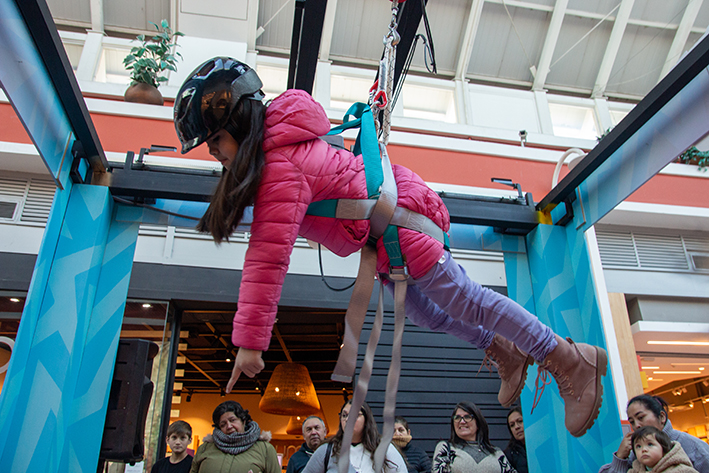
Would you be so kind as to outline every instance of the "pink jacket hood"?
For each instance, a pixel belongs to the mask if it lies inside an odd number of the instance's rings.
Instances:
[[[267,109],[263,148],[266,153],[277,148],[315,139],[326,134],[330,131],[330,123],[323,108],[310,97],[306,92],[299,90],[289,90],[272,101]]]

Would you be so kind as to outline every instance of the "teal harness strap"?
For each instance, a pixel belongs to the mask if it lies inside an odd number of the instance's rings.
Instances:
[[[307,214],[312,216],[353,219],[370,219],[371,211],[364,210],[374,204],[381,194],[382,185],[384,181],[383,159],[388,162],[388,157],[381,155],[371,108],[366,104],[358,102],[350,107],[344,115],[342,124],[331,129],[328,135],[337,135],[346,130],[360,128],[352,151],[356,155],[362,154],[364,165],[368,197],[369,201],[362,201],[356,212],[353,199],[331,199],[313,202],[308,207]],[[429,235],[443,242],[445,248],[449,249],[448,235],[444,232],[427,231],[419,226],[396,221],[386,227],[382,236],[384,246],[392,268],[404,268],[406,263],[402,254],[398,237],[398,227],[413,229]],[[381,152],[386,155],[385,147]]]
[[[382,236],[384,247],[389,258],[390,262],[390,267],[402,267],[406,266],[401,250],[398,234],[398,227],[393,225],[389,225]]]
[[[383,180],[383,174],[375,125],[371,110],[367,104],[357,102],[350,107],[343,118],[343,124],[331,129],[328,135],[337,135],[348,129],[359,128],[360,130],[357,136],[353,150],[354,155],[362,155],[365,169],[365,174],[367,185],[368,198],[378,198]],[[356,118],[351,121],[350,117]]]

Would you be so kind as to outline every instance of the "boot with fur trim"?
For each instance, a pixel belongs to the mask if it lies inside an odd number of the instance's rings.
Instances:
[[[568,431],[575,437],[581,437],[592,426],[599,413],[602,402],[603,387],[601,381],[607,370],[607,355],[604,349],[583,343],[574,343],[570,338],[564,339],[556,335],[558,345],[539,366],[540,377],[543,377],[543,370],[549,371],[556,381],[565,404],[565,425]]]
[[[486,355],[493,360],[497,367],[501,382],[500,390],[498,396],[498,400],[503,407],[508,407],[514,403],[519,397],[527,376],[527,369],[534,361],[532,357],[522,352],[514,343],[495,333],[492,343],[485,351]]]

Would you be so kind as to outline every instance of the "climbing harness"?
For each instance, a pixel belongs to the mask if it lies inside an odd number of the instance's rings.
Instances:
[[[375,318],[351,404],[351,412],[359,412],[366,396],[373,367],[373,362],[383,323],[383,276],[394,284],[395,321],[391,360],[388,372],[383,416],[384,424],[381,441],[374,454],[374,472],[382,472],[388,447],[393,436],[396,398],[401,364],[401,350],[405,319],[405,300],[407,287],[412,281],[409,276],[405,258],[401,251],[398,235],[398,227],[414,230],[433,237],[448,247],[448,237],[442,229],[427,217],[397,205],[398,194],[392,166],[386,148],[390,134],[396,46],[401,39],[397,31],[398,4],[406,0],[392,1],[392,13],[388,32],[384,38],[385,52],[379,66],[378,79],[370,90],[369,104],[355,103],[345,114],[342,125],[332,129],[328,135],[338,134],[348,129],[360,128],[352,152],[363,157],[368,199],[337,199],[314,202],[308,206],[307,215],[353,220],[370,220],[370,234],[368,242],[361,250],[360,265],[345,319],[345,329],[343,345],[331,378],[336,381],[351,382],[355,373],[359,340],[372,293],[377,272],[377,256],[376,243],[381,238],[389,260],[389,274],[380,275],[379,298]],[[349,453],[356,417],[350,415],[345,426],[338,466],[340,473],[347,473],[349,466]]]

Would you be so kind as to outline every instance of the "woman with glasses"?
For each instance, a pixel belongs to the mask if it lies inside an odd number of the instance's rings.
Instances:
[[[490,443],[488,425],[479,408],[471,402],[462,401],[455,406],[451,418],[451,435],[449,440],[439,442],[435,449],[433,462],[432,473],[516,473],[516,471],[509,463],[503,452]]]
[[[349,473],[374,473],[374,453],[380,442],[380,436],[370,407],[364,402],[359,413],[351,412],[351,399],[342,406],[340,413],[340,421],[338,431],[334,436],[323,444],[314,452],[302,473],[338,473],[338,460],[340,455],[345,426],[350,415],[358,415],[355,425],[349,455],[350,462]],[[390,444],[388,448],[383,470],[384,473],[408,473],[405,461],[394,445]]]

